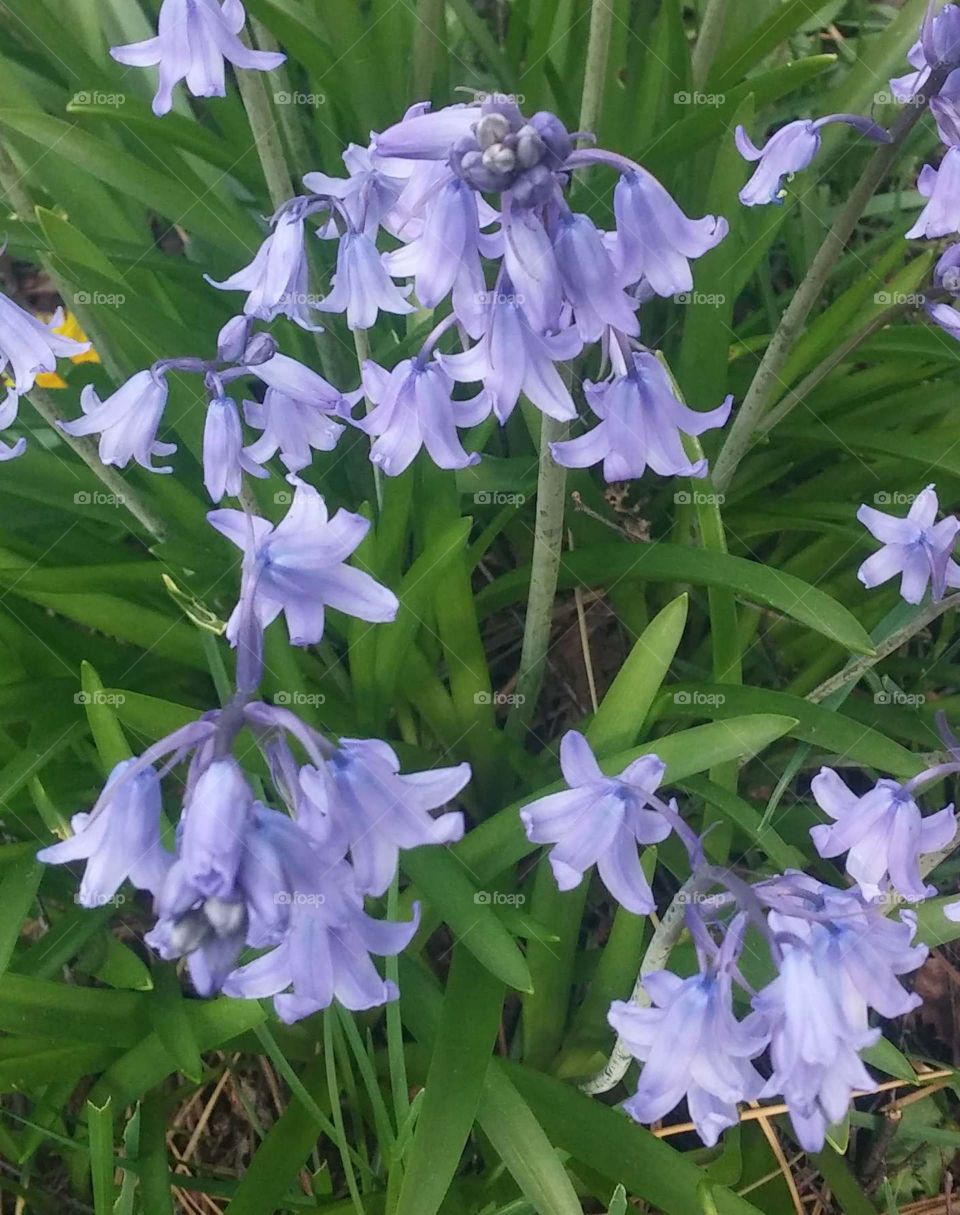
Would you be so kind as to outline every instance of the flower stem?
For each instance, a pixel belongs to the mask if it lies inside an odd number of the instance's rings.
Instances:
[[[411,81],[413,101],[430,100],[438,47],[446,47],[440,28],[444,18],[444,0],[419,0],[417,7],[417,20],[415,24]]]
[[[363,385],[363,364],[370,359],[370,344],[367,330],[358,329],[353,331],[354,344],[360,376],[361,386]],[[383,511],[383,475],[380,467],[372,464],[378,514]],[[369,400],[366,401],[366,413],[370,412],[371,408]]]
[[[707,8],[700,26],[692,57],[692,82],[695,88],[701,88],[706,82],[722,36],[727,4],[727,0],[708,0]]]
[[[932,73],[923,91],[904,108],[891,131],[890,143],[880,145],[870,160],[814,258],[807,273],[784,312],[767,348],[714,467],[713,482],[721,493],[729,486],[739,464],[752,444],[755,430],[782,384],[780,375],[795,344],[802,332],[808,317],[871,199],[893,165],[907,137],[926,110],[924,102],[938,92],[949,73],[949,66],[940,66]]]
[[[674,897],[657,927],[646,951],[629,1002],[640,1008],[649,1007],[651,1002],[643,985],[643,978],[652,973],[664,969],[671,953],[682,933],[685,922],[685,911],[700,880],[700,874],[694,873],[684,884]],[[594,1095],[609,1091],[621,1081],[629,1068],[632,1057],[619,1035],[607,1064],[598,1073],[578,1085],[583,1092]]]
[[[263,75],[259,72],[239,71],[236,75],[239,89],[250,125],[271,202],[275,210],[292,198],[295,192],[287,165],[278,123],[274,116]]]

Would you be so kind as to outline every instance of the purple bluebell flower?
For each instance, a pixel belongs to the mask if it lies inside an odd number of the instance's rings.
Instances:
[[[346,841],[360,893],[372,895],[383,895],[395,875],[399,850],[457,842],[464,834],[464,818],[458,810],[433,818],[429,813],[451,802],[472,778],[469,763],[402,775],[397,755],[387,743],[376,740],[343,739],[333,757],[320,769],[308,765],[300,774],[301,785],[312,802],[326,809]]]
[[[575,439],[553,443],[550,451],[557,463],[570,468],[590,467],[602,461],[606,482],[617,482],[642,477],[648,465],[659,476],[707,476],[707,460],[690,461],[684,451],[681,434],[696,435],[725,424],[732,405],[732,395],[713,411],[700,412],[689,409],[677,397],[669,376],[655,356],[647,351],[634,351],[611,378],[600,384],[585,382],[584,391],[592,410],[602,420],[594,429]]]
[[[916,71],[890,80],[891,90],[898,101],[905,103],[911,100],[924,88],[934,67],[941,63],[957,62],[960,57],[960,7],[953,3],[947,3],[935,14],[931,3],[924,18],[920,37],[907,54],[908,62]]]
[[[864,137],[883,142],[889,142],[889,132],[866,118],[849,114],[834,114],[815,120],[796,120],[779,129],[768,141],[762,149],[754,145],[743,126],[737,126],[735,135],[737,148],[746,161],[759,162],[753,175],[740,192],[740,200],[746,207],[784,202],[781,196],[782,179],[808,167],[821,147],[821,129],[828,124],[841,123],[855,127]]]
[[[400,122],[373,136],[373,147],[379,156],[412,160],[446,160],[454,143],[463,136],[468,135],[481,116],[480,106],[459,104],[428,112],[422,105],[412,107]]]
[[[314,404],[298,400],[274,389],[268,389],[262,402],[244,401],[244,418],[248,425],[263,432],[258,440],[245,449],[246,456],[258,465],[270,459],[279,451],[281,461],[290,473],[297,473],[311,464],[313,451],[330,451],[335,448],[345,428],[330,416],[332,409],[326,412]],[[354,401],[360,396],[359,392],[351,395]]]
[[[858,509],[857,518],[883,546],[859,567],[858,576],[863,585],[871,589],[901,574],[900,594],[907,603],[918,604],[923,600],[928,584],[932,582],[934,600],[941,599],[947,587],[960,587],[960,568],[951,556],[960,526],[960,521],[951,515],[937,523],[938,501],[934,486],[930,484],[917,496],[905,518],[898,518],[864,505]]]
[[[315,645],[323,635],[326,606],[367,621],[382,622],[394,620],[399,606],[395,595],[364,571],[344,564],[369,531],[369,520],[341,509],[330,519],[322,496],[313,487],[298,481],[292,504],[284,520],[274,527],[263,517],[253,517],[236,510],[219,510],[208,513],[210,523],[244,552],[245,573],[241,599],[228,622],[227,637],[236,645],[245,612],[251,609],[263,630],[283,611],[292,645]]]
[[[693,279],[689,261],[702,256],[725,238],[730,227],[725,218],[709,215],[694,221],[686,216],[663,185],[649,173],[637,166],[622,176],[615,189],[614,204],[617,225],[615,255],[622,286],[644,280],[657,296],[670,297],[693,290]]]
[[[562,280],[553,241],[537,214],[531,210],[511,214],[504,225],[503,242],[504,285],[501,289],[508,294],[514,293],[522,306],[524,317],[537,333],[554,333],[560,328],[565,299]]]
[[[236,67],[264,71],[273,70],[286,60],[284,54],[251,50],[239,38],[247,16],[240,0],[191,0],[163,0],[159,17],[157,36],[141,42],[112,48],[111,55],[121,63],[134,67],[159,66],[159,86],[153,101],[153,112],[159,116],[169,113],[173,103],[173,87],[184,78],[190,91],[196,97],[225,96],[225,58]]]
[[[198,777],[186,801],[179,829],[178,851],[183,865],[183,876],[201,896],[228,898],[234,887],[244,847],[244,841],[252,820],[254,801],[252,791],[236,760],[227,757],[213,760]]]
[[[956,832],[956,819],[952,805],[924,818],[909,789],[890,779],[882,779],[866,794],[857,797],[831,768],[822,768],[810,785],[818,805],[835,821],[830,825],[817,825],[811,829],[811,836],[819,854],[824,857],[835,857],[847,852],[846,872],[857,882],[864,898],[880,898],[890,886],[907,902],[918,902],[936,893],[935,887],[923,884],[919,866],[921,856],[938,851],[950,843]]]
[[[363,330],[372,327],[380,311],[401,315],[415,311],[404,297],[404,293],[393,284],[374,242],[362,233],[348,232],[340,240],[337,258],[337,268],[332,280],[332,289],[328,295],[314,305],[320,311],[346,313],[348,327],[352,330]]]
[[[87,861],[78,896],[81,905],[92,909],[109,903],[127,878],[140,889],[156,893],[162,883],[171,859],[161,843],[161,804],[160,785],[155,768],[147,766],[132,776],[123,777],[136,761],[124,760],[113,769],[105,787],[114,792],[95,813],[76,813],[71,821],[74,834],[67,839],[39,851],[36,858],[44,863],[59,864],[80,860]]]
[[[19,406],[19,398],[15,390],[11,389],[0,405],[0,430],[5,430],[14,424],[17,419]],[[23,454],[27,446],[25,438],[21,437],[11,445],[0,441],[0,463],[16,458]]]
[[[242,290],[248,292],[244,314],[269,322],[281,315],[287,316],[306,330],[322,332],[322,327],[311,323],[308,307],[312,300],[309,294],[309,274],[305,243],[305,219],[314,200],[298,197],[281,207],[273,217],[271,234],[263,241],[251,264],[221,282],[205,276],[210,285],[223,290]]]
[[[444,369],[456,382],[484,384],[484,399],[489,401],[498,420],[503,423],[510,417],[522,392],[541,411],[560,420],[570,420],[576,417],[576,409],[569,390],[554,363],[575,358],[581,352],[583,344],[575,326],[571,324],[555,333],[540,333],[532,326],[525,312],[522,301],[507,278],[503,277],[491,297],[490,316],[484,336],[471,348],[459,354],[438,356]]]
[[[940,257],[935,266],[933,276],[934,285],[938,288],[960,295],[960,241],[948,247]]]
[[[613,1001],[607,1018],[631,1054],[643,1063],[636,1094],[623,1104],[626,1112],[638,1122],[649,1123],[661,1119],[684,1098],[703,1143],[714,1147],[722,1131],[738,1122],[737,1103],[757,1099],[766,1082],[749,1061],[762,1052],[768,1042],[762,1018],[755,1013],[738,1023],[732,1007],[732,980],[747,918],[740,914],[730,926],[716,959],[708,962],[701,958],[701,973],[684,979],[666,970],[645,975],[643,985],[654,1006],[642,1008],[629,1002]]]
[[[204,484],[212,500],[218,503],[226,495],[237,496],[241,490],[243,472],[262,479],[268,475],[250,453],[252,449],[244,449],[240,419],[233,399],[221,396],[209,401],[205,422],[203,441]]]
[[[250,368],[253,373],[269,388],[305,406],[309,406],[323,412],[337,415],[347,413],[350,407],[358,401],[363,394],[360,390],[346,394],[342,393],[316,372],[294,359],[281,353],[275,353],[271,358]]]
[[[679,820],[675,801],[665,805],[656,795],[666,767],[656,755],[646,755],[634,761],[617,777],[604,776],[584,736],[571,729],[561,740],[560,763],[568,789],[539,799],[521,809],[520,814],[528,839],[537,844],[553,844],[549,860],[560,891],[577,888],[587,870],[596,863],[602,882],[617,901],[634,914],[649,914],[655,906],[649,884],[641,869],[637,845],[655,844],[667,838]]]
[[[572,305],[578,330],[585,343],[599,340],[609,326],[628,336],[639,336],[640,328],[636,316],[636,305],[618,284],[613,262],[604,245],[601,235],[588,217],[569,212],[560,219],[554,241],[554,249],[566,298]]]
[[[55,372],[58,357],[72,357],[90,350],[90,342],[79,342],[54,332],[64,324],[64,312],[60,308],[48,322],[44,322],[24,310],[0,292],[0,372],[8,372],[13,381],[12,393],[18,395],[26,393],[33,387],[37,374]]]
[[[916,222],[905,234],[907,239],[924,238],[928,239],[952,235],[960,231],[960,146],[953,146],[947,150],[937,169],[928,164],[922,169],[917,182],[917,190],[928,200]]]
[[[453,381],[447,371],[435,360],[426,362],[419,358],[403,360],[389,373],[372,361],[365,362],[362,369],[365,395],[375,408],[354,424],[374,438],[369,459],[388,476],[397,476],[408,467],[424,445],[438,468],[459,469],[477,464],[481,458],[479,454],[465,452],[457,433],[457,426],[473,425],[490,412],[486,401],[456,402],[452,401]]]
[[[80,401],[84,416],[71,422],[60,422],[61,429],[74,437],[99,434],[99,456],[103,463],[124,468],[132,459],[148,471],[167,474],[173,470],[170,466],[156,467],[152,464],[152,456],[164,457],[176,452],[176,445],[157,441],[156,437],[168,396],[168,385],[163,371],[149,369],[137,373],[105,400],[101,401],[92,385],[84,386]]]
[[[925,310],[933,322],[951,337],[960,342],[960,309],[944,302],[934,302],[926,301],[924,305]]]
[[[277,894],[289,907],[289,925],[281,943],[260,957],[234,971],[223,984],[225,995],[258,999],[273,996],[277,1016],[289,1024],[327,1007],[336,999],[346,1008],[359,1012],[397,999],[399,992],[394,984],[381,978],[369,955],[392,956],[402,951],[415,933],[419,919],[419,907],[415,904],[413,920],[404,924],[376,921],[366,914],[350,868],[345,862],[330,862],[306,833],[280,814],[271,818],[275,850],[282,867]]]
[[[341,156],[349,174],[348,178],[336,178],[320,172],[307,173],[303,179],[304,186],[314,194],[337,199],[354,230],[362,232],[371,239],[375,239],[378,229],[387,219],[414,170],[411,162],[382,157],[373,149],[350,144]],[[325,235],[334,236],[338,235],[334,226]]]

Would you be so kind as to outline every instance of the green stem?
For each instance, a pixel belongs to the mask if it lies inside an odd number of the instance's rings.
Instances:
[[[293,164],[305,168],[310,164],[310,150],[301,124],[298,120],[298,107],[291,105],[278,105],[279,123]],[[251,29],[258,48],[269,53],[279,51],[278,43],[269,30],[256,17],[251,17]],[[286,65],[281,66],[266,74],[266,78],[276,85],[275,93],[292,95],[293,91]]]
[[[819,249],[806,275],[794,295],[768,345],[742,405],[736,415],[725,443],[714,466],[713,482],[721,492],[728,488],[740,462],[752,444],[755,430],[782,383],[780,376],[812,310],[872,197],[892,167],[907,137],[926,110],[924,100],[936,94],[946,79],[948,68],[942,67],[933,72],[923,92],[905,106],[891,132],[890,143],[879,145]]]
[[[706,82],[722,37],[727,0],[708,0],[707,8],[699,30],[692,57],[692,82],[695,89],[702,87]]]
[[[359,329],[353,331],[354,345],[357,359],[361,385],[363,384],[363,364],[370,359],[370,347],[368,334],[366,330]],[[376,465],[372,465],[378,514],[382,514],[384,492],[382,470]],[[367,399],[365,412],[370,413],[370,403]]]
[[[236,75],[239,89],[246,111],[272,205],[276,210],[294,196],[295,192],[287,165],[278,123],[274,116],[263,73],[250,71],[238,71]]]
[[[444,42],[440,28],[444,18],[444,0],[419,0],[417,7],[417,20],[415,25],[411,82],[413,100],[429,100],[431,94],[438,46],[443,46]]]

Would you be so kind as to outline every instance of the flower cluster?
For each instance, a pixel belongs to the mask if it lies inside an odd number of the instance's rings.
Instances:
[[[931,484],[915,497],[905,518],[899,518],[863,504],[859,509],[856,517],[881,544],[881,548],[860,566],[857,576],[866,588],[873,588],[899,575],[901,596],[908,603],[916,605],[922,601],[930,584],[935,602],[942,599],[946,589],[960,587],[960,567],[952,558],[960,523],[952,514],[937,522],[939,503],[934,488]]]

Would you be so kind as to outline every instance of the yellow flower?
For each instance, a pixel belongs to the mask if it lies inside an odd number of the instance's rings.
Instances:
[[[63,324],[53,331],[59,335],[81,342],[88,340],[72,312],[66,312]],[[67,387],[65,380],[56,372],[37,374],[36,381],[37,386],[49,389],[61,389]],[[95,349],[91,347],[88,351],[71,357],[71,363],[100,363],[100,359]]]

